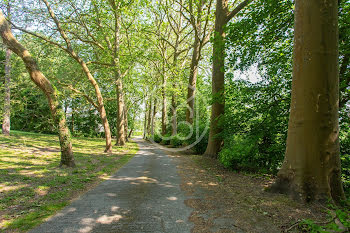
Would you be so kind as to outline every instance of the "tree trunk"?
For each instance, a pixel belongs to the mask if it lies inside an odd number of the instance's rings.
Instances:
[[[132,127],[128,135],[128,138],[132,138],[131,137],[133,131],[133,128]]]
[[[117,103],[118,106],[117,111],[117,140],[116,145],[120,146],[124,146],[126,142],[125,141],[125,132],[124,125],[125,127],[124,120],[124,106],[123,93],[122,82],[120,78],[119,77],[116,81]]]
[[[195,95],[196,89],[196,85],[198,70],[198,65],[200,58],[200,42],[198,38],[198,36],[196,36],[194,41],[193,48],[192,61],[191,59],[190,71],[188,88],[187,99],[188,107],[186,110],[186,121],[192,125],[193,124],[194,110]]]
[[[153,138],[154,134],[154,130],[155,118],[156,112],[157,98],[155,98],[154,101],[153,113],[152,117],[151,128],[151,135]]]
[[[145,112],[144,117],[144,131],[143,138],[146,139],[147,133],[147,102],[145,98],[145,110],[144,114]]]
[[[94,87],[98,103],[98,112],[99,110],[101,120],[105,131],[106,145],[105,152],[112,152],[111,134],[109,125],[103,101],[103,98],[98,84],[92,75],[88,67],[84,61],[73,49],[70,41],[60,24],[49,4],[47,0],[42,0],[46,6],[51,17],[54,21],[61,36],[64,40],[66,43],[67,47],[68,48],[64,50],[73,58],[78,62],[89,81],[92,85]]]
[[[164,136],[166,134],[167,118],[166,95],[166,81],[165,69],[163,69],[163,76],[162,93],[162,135]]]
[[[125,141],[128,142],[128,111],[126,105],[124,105],[124,109],[123,113],[124,119],[124,123],[125,137]]]
[[[74,114],[75,110],[74,105],[72,100],[72,107],[71,105],[72,110],[71,115],[71,133],[74,137],[74,133],[75,119]]]
[[[177,114],[176,97],[174,93],[172,96],[172,120],[171,118],[172,122],[172,136],[175,136],[177,133]]]
[[[152,112],[152,101],[150,96],[149,102],[148,117],[147,130],[147,134],[146,138],[147,136],[148,138],[151,133],[151,124],[152,118],[151,120],[152,116],[151,118]]]
[[[5,70],[5,86],[4,84],[5,90],[4,107],[3,112],[3,116],[2,133],[7,136],[11,135],[10,134],[10,123],[11,107],[11,103],[10,99],[11,93],[11,89],[10,85],[11,81],[10,71],[11,67],[10,61],[11,57],[11,50],[7,48],[6,51]]]
[[[222,127],[218,124],[220,119],[224,114],[224,103],[225,99],[224,92],[224,75],[225,73],[224,68],[225,48],[225,44],[224,37],[225,39],[224,27],[226,23],[225,0],[217,0],[215,18],[215,27],[213,47],[213,60],[212,83],[212,91],[213,101],[211,113],[211,118],[209,136],[208,145],[204,154],[210,157],[217,158],[218,152],[221,150],[222,140],[219,134],[222,132]],[[226,5],[227,8],[227,2]]]
[[[6,21],[2,13],[0,11],[0,33],[4,44],[11,50],[19,56],[23,60],[32,80],[45,94],[48,100],[49,105],[53,119],[58,128],[59,138],[61,150],[61,162],[60,166],[65,165],[70,167],[74,167],[75,165],[72,149],[72,145],[69,130],[67,126],[65,117],[64,112],[62,108],[59,103],[58,98],[57,90],[43,74],[40,70],[36,62],[28,51],[14,38]]]
[[[337,202],[344,198],[344,194],[341,181],[341,171],[339,151],[338,103],[339,99],[338,39],[337,0],[327,0],[323,1],[313,0],[305,1],[297,0],[295,8],[295,20],[294,57],[291,106],[285,159],[279,172],[276,183],[272,186],[272,190],[290,194],[297,199],[305,201],[325,201],[330,198]]]
[[[11,105],[11,86],[10,88],[11,78],[10,74],[11,68],[11,50],[7,48],[6,51],[5,70],[5,81],[4,85],[5,89],[5,93],[3,115],[2,134],[9,136],[10,134],[10,125]],[[7,10],[8,17],[10,17],[10,6],[8,3]]]

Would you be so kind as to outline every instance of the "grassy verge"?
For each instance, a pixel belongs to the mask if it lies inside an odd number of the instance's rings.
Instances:
[[[105,143],[104,139],[73,138],[73,144],[74,154],[77,167],[73,169],[69,168],[63,169],[58,168],[60,160],[59,144],[57,136],[15,131],[12,131],[10,137],[5,137],[0,134],[0,232],[23,232],[28,230],[39,224],[46,218],[61,209],[85,191],[94,186],[113,173],[129,161],[137,151],[139,147],[134,143],[128,143],[126,147],[114,147],[114,152],[110,154],[103,153]]]

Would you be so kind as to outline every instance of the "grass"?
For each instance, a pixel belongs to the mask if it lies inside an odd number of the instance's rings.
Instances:
[[[59,144],[57,136],[16,131],[11,131],[11,137],[6,137],[0,134],[0,232],[24,232],[32,228],[70,203],[71,200],[90,188],[95,186],[129,161],[138,150],[137,144],[130,142],[124,148],[114,146],[114,152],[110,154],[103,153],[105,143],[104,139],[76,138],[73,139],[73,148],[77,168],[59,168],[60,158]]]

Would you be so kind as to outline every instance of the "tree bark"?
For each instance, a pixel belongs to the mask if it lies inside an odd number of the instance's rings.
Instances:
[[[157,98],[155,98],[154,101],[153,113],[152,117],[151,128],[151,135],[153,138],[154,134],[154,130],[155,118],[156,112]]]
[[[194,41],[193,48],[192,61],[191,59],[190,71],[188,88],[187,99],[188,107],[186,110],[186,121],[191,124],[193,124],[194,110],[195,95],[196,89],[196,85],[198,70],[198,65],[200,58],[200,42],[198,36],[196,36]]]
[[[338,39],[337,0],[327,0],[323,1],[313,0],[305,1],[297,0],[295,8],[294,55],[291,108],[288,129],[287,144],[284,162],[279,172],[276,183],[272,186],[272,190],[290,194],[295,198],[304,201],[325,201],[329,198],[337,202],[344,198],[344,194],[341,181],[341,169],[339,151],[339,131],[338,114],[339,94]]]
[[[124,125],[125,127],[124,118],[124,109],[123,90],[122,83],[120,78],[119,77],[116,81],[117,103],[118,106],[117,111],[117,140],[116,145],[120,146],[124,146],[126,142],[125,139],[125,132]]]
[[[163,73],[162,94],[162,135],[164,136],[166,134],[167,118],[167,111],[166,90],[166,78],[165,69],[163,69]]]
[[[8,48],[6,48],[5,73],[5,84],[4,82],[5,93],[3,115],[2,134],[9,136],[10,134],[10,126],[11,106],[11,86],[10,88],[11,81],[11,77],[10,73],[11,69],[11,50]],[[8,3],[7,10],[8,17],[10,17],[10,6]]]
[[[3,115],[2,134],[9,136],[10,134],[10,125],[11,105],[11,86],[10,88],[11,80],[10,72],[11,66],[11,50],[7,48],[6,51],[5,70],[5,85],[4,83],[5,93]]]
[[[176,96],[174,93],[172,96],[171,107],[172,105],[172,120],[171,118],[172,124],[172,136],[175,136],[177,133],[177,111],[176,100]]]
[[[215,21],[214,30],[213,53],[213,60],[212,83],[212,91],[213,101],[211,113],[210,127],[208,145],[204,154],[205,155],[216,159],[223,143],[222,136],[220,135],[223,129],[220,124],[220,118],[224,116],[225,98],[225,89],[224,85],[225,67],[224,65],[225,61],[225,33],[224,28],[229,21],[241,10],[253,0],[246,0],[242,2],[229,13],[228,6],[228,0],[217,0],[216,4]]]
[[[125,136],[125,140],[126,142],[130,141],[128,139],[128,111],[126,105],[124,105],[123,115],[124,117],[124,122],[125,126],[124,124]]]
[[[146,139],[147,133],[147,102],[145,98],[145,105],[144,120],[144,131],[143,138]]]
[[[224,69],[225,47],[225,36],[224,27],[226,23],[226,14],[227,0],[217,0],[216,6],[215,21],[215,26],[213,46],[213,60],[212,83],[212,94],[214,99],[212,105],[210,127],[208,145],[204,154],[205,155],[210,157],[217,158],[218,152],[220,151],[222,143],[222,139],[219,134],[222,132],[222,127],[218,124],[220,119],[224,114],[224,103],[225,99],[224,92],[224,77],[225,73]]]
[[[16,40],[12,34],[3,14],[0,11],[0,33],[2,38],[5,45],[22,59],[25,64],[27,70],[33,82],[43,91],[47,98],[53,119],[58,128],[59,138],[61,150],[61,162],[60,166],[65,165],[70,167],[74,167],[75,165],[72,149],[72,146],[70,134],[66,121],[64,112],[60,104],[59,105],[57,90],[43,74],[40,70],[36,62],[27,49],[26,49]]]
[[[132,138],[131,137],[133,131],[133,128],[132,127],[128,135],[128,138]]]
[[[151,129],[152,113],[152,101],[150,96],[149,103],[148,116],[147,131],[147,136],[145,137],[149,137],[151,133]]]

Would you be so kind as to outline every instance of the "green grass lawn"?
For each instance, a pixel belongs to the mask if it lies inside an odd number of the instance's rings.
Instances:
[[[73,138],[73,147],[76,164],[76,168],[59,168],[60,158],[60,151],[58,137],[54,135],[50,135],[15,131],[11,131],[11,137],[5,137],[0,134],[0,232],[24,232],[40,223],[46,218],[66,206],[70,201],[112,174],[130,160],[137,151],[139,147],[134,143],[129,143],[123,148],[114,146],[114,152],[110,154],[104,153],[105,139],[77,138]]]

